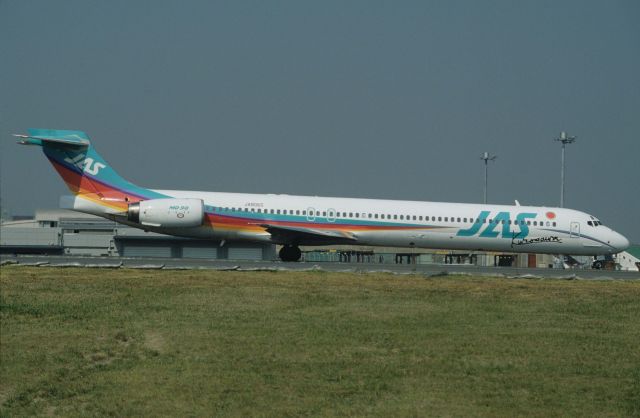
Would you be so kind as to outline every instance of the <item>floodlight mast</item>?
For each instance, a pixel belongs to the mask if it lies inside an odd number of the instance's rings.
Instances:
[[[570,144],[576,141],[576,136],[567,136],[566,132],[562,131],[559,137],[554,140],[562,143],[561,160],[561,188],[560,203],[560,207],[564,207],[565,177],[565,148],[567,144]]]
[[[489,152],[484,152],[482,156],[479,158],[484,161],[485,165],[484,186],[484,204],[488,203],[487,202],[487,198],[488,178],[488,161],[493,161],[498,157],[494,155],[493,156],[488,153]]]

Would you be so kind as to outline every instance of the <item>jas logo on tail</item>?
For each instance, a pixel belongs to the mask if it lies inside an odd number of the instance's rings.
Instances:
[[[90,157],[86,157],[84,154],[80,154],[74,158],[65,158],[65,161],[77,167],[83,171],[89,174],[93,175],[97,175],[100,170],[101,169],[106,167],[106,165],[96,161]]]

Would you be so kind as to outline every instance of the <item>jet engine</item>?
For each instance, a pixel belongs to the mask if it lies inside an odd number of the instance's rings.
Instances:
[[[145,225],[160,227],[196,227],[203,224],[204,216],[204,203],[202,199],[186,198],[168,198],[164,199],[152,199],[133,203],[128,206],[127,217],[129,221]]]

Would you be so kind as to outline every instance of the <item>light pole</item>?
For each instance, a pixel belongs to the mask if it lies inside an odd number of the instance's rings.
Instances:
[[[484,187],[484,204],[488,203],[487,202],[487,195],[488,175],[488,161],[493,161],[498,157],[496,156],[491,156],[488,152],[484,152],[480,159],[484,160],[485,166]]]
[[[560,207],[564,207],[564,200],[565,178],[564,174],[565,170],[565,150],[566,144],[570,144],[576,141],[576,137],[571,137],[567,136],[566,132],[562,131],[559,137],[554,140],[562,143],[561,162],[561,184]]]

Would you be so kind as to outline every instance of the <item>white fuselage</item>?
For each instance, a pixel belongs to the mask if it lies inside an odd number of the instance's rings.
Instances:
[[[173,198],[198,198],[204,201],[207,214],[212,220],[211,224],[192,228],[157,228],[152,226],[145,228],[157,232],[207,239],[242,240],[283,243],[275,241],[272,235],[258,225],[276,224],[286,228],[302,228],[313,231],[337,231],[348,235],[358,245],[408,247],[440,249],[588,255],[616,253],[628,247],[628,240],[618,233],[603,225],[594,217],[586,213],[570,209],[547,207],[472,204],[302,196],[156,190],[154,191]],[[303,240],[293,244],[308,245]],[[77,202],[74,208],[82,210]]]

